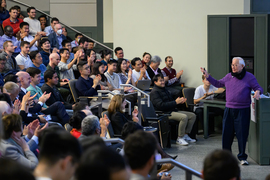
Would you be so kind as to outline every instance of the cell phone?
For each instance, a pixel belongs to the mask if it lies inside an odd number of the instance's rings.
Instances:
[[[44,115],[45,120],[47,121],[51,120],[51,116],[50,115],[46,115],[45,117]]]
[[[170,174],[167,172],[163,172],[159,173],[159,176],[162,176],[164,173],[166,177],[167,176]]]

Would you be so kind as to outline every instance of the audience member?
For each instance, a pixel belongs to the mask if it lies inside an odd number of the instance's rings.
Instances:
[[[45,83],[44,76],[44,74],[47,69],[45,65],[43,64],[43,60],[41,54],[37,51],[32,51],[30,54],[30,58],[32,61],[32,65],[29,67],[33,67],[39,69],[41,72],[41,78],[40,83],[36,86],[40,87]]]
[[[15,60],[16,60],[18,67],[19,65],[20,70],[24,70],[27,69],[27,68],[32,66],[32,62],[29,55],[28,55],[30,48],[30,43],[26,41],[22,41],[20,45],[21,49],[21,50],[20,54],[16,56]]]
[[[139,57],[135,57],[131,62],[132,68],[133,66],[132,75],[133,81],[134,81],[137,86],[138,81],[141,80],[151,80],[145,68],[143,67],[142,66],[141,59]]]
[[[107,64],[109,60],[110,60],[112,56],[112,52],[109,50],[104,50],[100,51],[100,52],[102,60],[101,62],[104,64],[105,68],[105,73],[107,70]]]
[[[87,49],[93,49],[95,44],[94,41],[90,40],[88,41],[88,45]]]
[[[4,35],[3,35],[1,39],[0,37],[0,49],[3,50],[3,46],[4,42],[9,41],[11,41],[16,48],[15,47],[14,53],[14,57],[16,53],[17,54],[21,51],[20,48],[20,43],[13,35],[13,28],[11,26],[7,25],[8,26],[5,26],[4,31]]]
[[[4,72],[13,71],[17,72],[19,68],[18,69],[17,63],[15,59],[12,55],[14,52],[14,46],[12,42],[11,41],[7,41],[5,42],[4,42],[3,46],[3,50],[4,50],[1,54],[7,57],[7,63],[6,61]]]
[[[66,38],[68,41],[72,42],[72,40],[68,35],[67,29],[68,28],[64,27],[61,29],[63,30],[63,34]]]
[[[79,46],[81,47],[86,51],[88,48],[89,39],[85,37],[81,37],[79,41]]]
[[[51,49],[56,48],[59,50],[62,48],[62,41],[66,39],[66,37],[61,33],[63,32],[62,29],[61,23],[60,25],[59,23],[54,26],[54,32],[52,33],[50,33],[49,37],[48,35],[49,42],[50,40]]]
[[[71,135],[73,135],[77,140],[81,135],[81,127],[83,119],[87,116],[86,115],[83,111],[79,110],[81,111],[77,111],[75,112],[74,110],[74,113],[72,117],[70,118],[69,123],[72,128],[71,132],[70,130]]]
[[[54,33],[54,29],[55,25],[59,23],[59,22],[58,18],[54,17],[51,19],[51,23],[50,26],[47,26],[44,31],[47,33],[47,37],[48,36],[53,33]]]
[[[154,76],[158,74],[161,74],[161,70],[160,70],[159,66],[162,60],[161,59],[159,56],[153,56],[151,59],[150,64],[147,69],[146,68],[148,74],[151,80],[152,79],[153,79]],[[165,83],[167,82],[168,78],[168,77],[163,78],[165,79]],[[151,86],[153,86],[154,85],[152,80]]]
[[[0,53],[0,86],[3,86],[4,85],[4,81],[2,73],[4,73],[6,71],[5,68],[6,62],[7,60],[5,55]]]
[[[115,52],[116,60],[118,60],[120,58],[124,58],[124,53],[122,48],[120,47],[116,47],[114,51]]]
[[[40,44],[42,51],[40,51],[40,53],[42,57],[43,63],[46,67],[47,66],[49,62],[50,50],[51,49],[50,42],[47,38],[43,38],[40,42]]]
[[[168,118],[174,120],[179,121],[178,136],[176,143],[180,145],[188,145],[188,141],[192,143],[197,141],[195,140],[190,138],[188,135],[191,131],[194,123],[196,119],[196,115],[193,113],[185,111],[180,111],[176,110],[177,105],[179,104],[183,104],[186,100],[186,99],[182,97],[182,98],[178,97],[177,99],[174,99],[170,93],[166,88],[165,86],[165,82],[164,78],[162,74],[158,74],[153,77],[153,81],[155,85],[150,94],[150,99],[155,109],[161,111],[168,112],[172,115]]]
[[[239,180],[240,178],[240,170],[237,159],[228,151],[226,150],[216,150],[207,155],[204,160],[202,174],[202,178],[205,180],[218,180],[216,179],[223,180]]]
[[[120,58],[119,60],[118,58],[117,69],[116,71],[120,78],[121,82],[121,84],[130,84],[134,86],[136,86],[136,85],[132,77],[132,69],[127,66],[127,60],[125,59]]]
[[[96,53],[93,49],[89,50],[90,49],[86,50],[85,56],[86,56],[88,64],[88,66],[89,64],[91,71],[93,67],[95,62],[96,62]]]
[[[73,68],[72,68],[76,61],[78,62],[77,59],[79,55],[79,52],[76,53],[76,57],[69,63],[67,62],[69,58],[70,54],[68,49],[64,48],[63,47],[60,51],[61,60],[58,65],[60,73],[60,78],[62,79],[66,79],[71,80],[75,79],[74,75]]]
[[[75,47],[79,46],[79,41],[81,37],[82,39],[83,35],[80,33],[76,33],[75,36],[75,41],[74,39],[71,43],[72,48]]]
[[[20,89],[19,85],[18,85],[14,82],[8,81],[10,82],[6,82],[4,85],[4,87],[7,91],[8,96],[9,95],[12,102],[14,102],[14,106],[13,111],[14,113],[18,113],[20,109],[19,106],[18,101],[17,103],[13,101],[15,101],[15,100],[17,97],[20,91]]]
[[[9,75],[5,76],[4,81],[5,83],[10,82],[14,82],[15,83],[20,87],[21,87],[21,83],[17,75],[11,74],[7,74]]]
[[[3,21],[2,26],[3,24],[3,28],[5,28],[5,26],[9,26],[8,25],[12,27],[13,29],[13,36],[17,36],[15,35],[19,32],[20,28],[20,23],[24,21],[22,19],[18,19],[18,13],[17,8],[13,7],[11,7],[9,11],[10,18],[7,19]]]
[[[17,10],[18,14],[17,18],[20,19],[22,19],[22,21],[25,17],[22,15],[20,6],[16,5],[14,6]]]
[[[40,15],[38,19],[40,23],[41,29],[41,31],[44,31],[47,25],[47,16],[45,15]]]
[[[0,24],[2,25],[4,20],[8,19],[10,17],[9,12],[6,8],[6,0],[1,0],[0,11]]]
[[[20,25],[20,33],[21,33],[20,35],[21,41],[28,41],[30,44],[30,52],[33,51],[39,50],[38,49],[38,43],[42,36],[39,32],[34,36],[36,37],[34,37],[30,35],[29,34],[29,24],[26,22],[22,22]]]
[[[150,65],[150,61],[152,57],[150,53],[145,52],[143,55],[142,62],[141,60],[142,64],[142,68],[143,66],[146,70],[149,65]]]
[[[12,114],[12,109],[9,104],[5,101],[2,101],[1,99],[0,104],[0,112],[2,117],[9,114]],[[1,93],[0,97],[2,95]],[[3,121],[0,122],[1,124],[2,122]],[[0,130],[3,131],[3,129]]]
[[[36,18],[36,11],[35,7],[29,7],[28,6],[27,11],[29,17],[24,18],[24,22],[27,22],[29,25],[29,33],[31,36],[35,36],[38,33],[44,36],[46,36],[46,33],[41,31],[41,28],[40,21],[34,18]]]

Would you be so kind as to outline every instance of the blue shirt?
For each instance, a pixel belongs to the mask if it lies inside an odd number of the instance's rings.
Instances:
[[[73,40],[71,43],[72,48],[75,47],[79,46],[78,45],[78,42],[77,44],[76,40]]]
[[[62,49],[62,43],[63,39],[61,35],[56,35],[58,40],[59,48],[59,50]]]
[[[37,67],[32,63],[31,67],[33,67],[39,69],[41,72],[41,78],[40,83],[36,86],[40,87],[45,83],[44,74],[47,69],[45,65],[43,64],[42,64],[38,67]]]
[[[3,49],[3,46],[4,42],[8,41],[12,41],[13,45],[16,46],[17,46],[17,47],[14,52],[15,53],[19,53],[21,51],[20,48],[20,41],[16,40],[18,39],[13,36],[11,38],[8,36],[4,34],[0,40],[0,48]]]
[[[0,14],[0,23],[2,26],[3,21],[10,17],[9,12],[10,11],[5,10],[1,13]]]
[[[98,95],[97,90],[100,90],[100,86],[98,84],[95,89],[91,86],[93,86],[93,80],[92,78],[88,78],[88,80],[86,80],[80,76],[77,81],[75,86],[77,90],[79,96],[94,96]]]
[[[55,31],[53,29],[51,26],[47,26],[46,28],[45,26],[44,32],[48,33],[47,34],[47,36]]]
[[[49,56],[50,54],[42,50],[43,51],[40,51],[41,56],[42,56],[43,63],[46,67],[48,65],[49,61]]]

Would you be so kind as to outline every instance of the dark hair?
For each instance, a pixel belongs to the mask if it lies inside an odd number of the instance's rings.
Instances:
[[[72,107],[72,109],[75,115],[76,112],[84,110],[86,107],[87,105],[88,107],[88,104],[83,102],[76,102]]]
[[[0,94],[0,101],[4,101],[8,103],[10,106],[11,108],[13,106],[12,103],[11,99],[9,95],[5,93],[1,93],[3,94]]]
[[[40,46],[41,46],[46,42],[48,41],[50,43],[49,39],[47,38],[43,38],[40,42]]]
[[[151,157],[155,155],[155,152],[157,148],[157,142],[153,134],[152,133],[148,133],[141,130],[130,135],[125,139],[125,143],[124,148],[125,156],[127,159],[132,170],[139,169],[143,168]]]
[[[23,41],[20,43],[20,47],[24,47],[24,45],[29,45],[31,44],[27,41]]]
[[[59,19],[55,17],[54,16],[51,20],[51,23],[53,23],[53,21],[58,21],[59,23]]]
[[[93,135],[95,136],[83,136],[79,138],[79,140],[81,144],[83,152],[84,152],[93,147],[94,146],[101,146],[106,147],[106,145],[104,141],[101,137],[97,136]]]
[[[18,9],[14,6],[10,8],[9,11],[10,13],[12,10],[16,10]]]
[[[44,74],[45,83],[46,82],[48,82],[48,79],[52,79],[54,74],[57,72],[51,69],[48,70],[46,70]]]
[[[156,75],[152,78],[152,83],[157,82],[159,78],[165,79],[164,78],[164,76],[160,73]]]
[[[147,55],[149,55],[150,57],[150,61],[151,59],[151,57],[152,57],[150,53],[146,52],[144,52],[143,55],[143,57]]]
[[[126,168],[126,164],[124,158],[119,154],[115,151],[106,146],[101,146],[95,145],[97,146],[91,147],[84,153],[84,154],[81,159],[79,166],[76,171],[75,176],[77,180],[88,180],[89,178],[89,173],[93,179],[111,179],[111,175],[114,173],[124,170]]]
[[[29,26],[29,23],[25,22],[21,22],[20,25],[20,29],[24,28],[22,27],[25,26]]]
[[[18,79],[18,76],[13,74],[7,74],[9,75],[5,76],[4,81],[5,83],[10,82],[18,83],[16,82],[18,82],[17,77]]]
[[[4,158],[0,158],[0,175],[1,179],[5,179],[20,180],[35,180],[35,178],[29,169],[28,169],[24,166],[13,160]]]
[[[141,60],[140,61],[142,60],[138,57],[136,57],[132,59],[131,64],[133,66],[137,65],[136,64],[136,60],[137,61]]]
[[[110,54],[111,54],[113,53],[109,50],[105,49],[106,50],[102,50],[98,53],[100,54],[102,59],[106,58],[104,57],[106,56]]]
[[[22,8],[19,7],[21,6],[16,5],[14,6],[17,10]]]
[[[89,42],[89,39],[85,37],[81,37],[83,38],[80,38],[79,43],[79,45],[82,44],[86,43],[84,42]]]
[[[95,53],[97,52],[93,49],[87,49],[85,53],[86,55],[86,56],[90,57],[92,51],[96,52]]]
[[[62,47],[65,47],[67,43],[71,43],[72,42],[66,39],[64,40],[63,40],[61,44],[62,44]]]
[[[137,123],[133,121],[128,121],[128,122],[124,124],[123,129],[122,127],[121,135],[123,139],[126,139],[127,136],[139,130],[143,130],[143,127]]]
[[[84,36],[80,33],[76,33],[75,36],[76,39],[78,36]]]
[[[40,147],[40,161],[44,160],[46,162],[50,165],[54,165],[59,160],[68,156],[72,156],[72,160],[74,164],[75,163],[79,161],[82,152],[81,151],[81,147],[77,139],[70,134],[69,132],[65,131],[51,131],[47,133],[46,133],[42,139],[41,138]],[[49,129],[48,127],[46,130]]]
[[[90,43],[94,43],[94,41],[90,39],[89,40],[88,42]]]
[[[61,54],[65,53],[64,52],[64,51],[68,51],[68,52],[70,51],[66,48],[64,48],[60,49],[60,53],[59,51],[61,57]]]
[[[76,111],[78,112],[75,112],[71,118],[70,117],[69,123],[72,127],[78,130],[81,129],[81,125],[83,120],[86,116],[86,115],[85,113],[81,111]]]
[[[42,72],[38,69],[33,67],[30,67],[26,69],[26,71],[30,76],[34,78],[36,74],[37,75],[41,73]]]
[[[4,27],[4,32],[6,32],[8,28],[12,28],[13,31],[13,28],[9,25],[8,25]]]
[[[29,55],[31,60],[35,59],[37,55],[39,52],[40,51],[31,51]]]
[[[207,155],[207,156],[204,161],[203,173],[204,177],[205,180],[217,180],[215,179],[223,180],[227,180],[236,177],[240,177],[240,168],[239,168],[237,159],[232,155],[232,153],[226,150],[216,150]]]
[[[86,63],[87,65],[87,61],[80,61],[77,65],[77,69],[80,71],[83,67]]]
[[[111,65],[111,64],[116,63],[117,64],[118,63],[117,60],[113,59],[110,59],[107,63]]]
[[[116,55],[117,53],[117,51],[122,50],[124,50],[120,47],[116,47],[114,51],[115,53]]]
[[[17,132],[22,131],[22,117],[20,115],[16,114],[9,114],[11,115],[7,115],[2,117],[2,121],[4,129],[4,137],[5,139],[9,139],[11,136],[13,131]]]
[[[128,61],[126,59],[120,58],[119,58],[117,62],[117,66],[116,73],[122,73],[121,66],[121,65],[123,61]],[[128,69],[126,69],[126,72],[128,72]]]
[[[30,7],[28,8],[27,9],[27,13],[31,13],[29,12],[33,9],[36,10],[36,8],[34,7]]]
[[[6,8],[1,6],[0,7],[0,12],[3,13],[4,11],[4,14],[8,14],[8,12],[4,10],[6,10]],[[2,5],[2,1],[4,0],[1,0],[0,2]],[[14,7],[15,7],[15,6],[14,5]]]
[[[166,63],[168,58],[173,58],[170,56],[166,56],[165,59],[165,61]]]
[[[45,15],[40,15],[38,18],[39,22],[41,18],[45,18],[47,23],[47,16]]]
[[[101,76],[102,79],[100,80],[103,82],[107,81],[107,79],[105,75],[103,74],[105,73],[101,74],[100,74],[99,70],[99,67],[105,64],[101,63],[103,62],[96,61],[98,62],[95,62],[93,66],[91,75],[98,75],[99,73]]]

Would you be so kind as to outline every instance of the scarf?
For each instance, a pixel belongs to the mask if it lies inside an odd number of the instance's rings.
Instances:
[[[243,79],[246,73],[245,66],[240,73],[235,73],[231,72],[231,74],[234,78],[235,77],[240,80]]]

